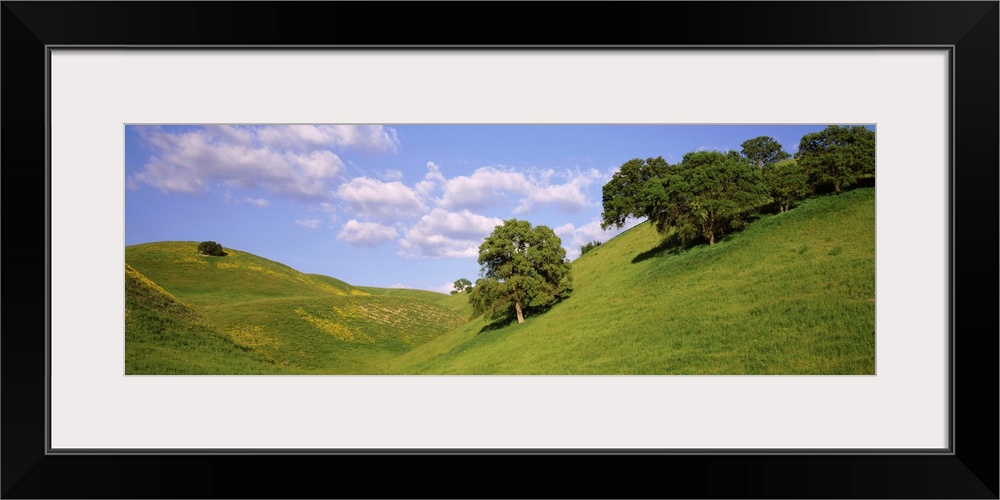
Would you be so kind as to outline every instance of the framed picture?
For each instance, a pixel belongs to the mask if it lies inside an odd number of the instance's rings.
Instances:
[[[997,291],[974,278],[993,275],[994,250],[983,245],[984,212],[997,207],[997,3],[822,3],[725,4],[681,3],[655,4],[662,19],[714,19],[706,30],[687,22],[649,39],[623,34],[615,47],[583,36],[567,45],[513,45],[485,34],[516,20],[524,33],[553,21],[512,8],[476,22],[478,34],[440,46],[433,31],[408,26],[414,15],[449,11],[448,6],[357,4],[112,4],[4,2],[5,124],[7,184],[45,186],[46,200],[29,199],[31,235],[45,227],[46,252],[13,254],[47,272],[38,292],[8,299],[8,306],[46,318],[35,332],[9,328],[4,338],[4,496],[296,497],[320,483],[273,478],[262,471],[331,466],[353,476],[374,466],[391,468],[399,481],[339,487],[328,496],[451,496],[425,480],[431,468],[482,474],[481,466],[523,471],[524,480],[492,485],[472,496],[737,497],[997,497],[996,430],[973,422],[995,422],[996,314],[958,304]],[[712,126],[869,125],[877,140],[875,350],[872,371],[766,375],[589,374],[417,375],[413,372],[300,375],[127,375],[121,268],[127,262],[129,189],[172,190],[180,176],[156,176],[147,158],[171,154],[155,146],[216,125],[235,133],[327,124],[379,127],[401,148],[416,147],[393,134],[422,127]],[[399,227],[360,215],[387,203],[340,212],[328,239],[365,243]],[[232,206],[263,209],[302,185],[256,183],[254,192],[222,179]],[[654,5],[602,6],[582,3],[578,12],[584,19],[650,19]],[[343,184],[378,182],[381,190],[418,187],[388,167],[342,178]],[[184,218],[211,218],[211,212],[155,213],[137,226],[166,226]],[[562,462],[589,480],[575,488],[542,472]],[[472,166],[440,175],[443,183],[479,172]],[[536,190],[575,183],[533,184],[529,171],[512,169]],[[325,20],[362,27],[331,35]],[[257,134],[255,148],[289,155]],[[333,220],[301,215],[299,229]],[[411,251],[431,251],[414,236]],[[130,168],[130,155],[151,149]],[[301,308],[317,324],[319,312]],[[237,473],[250,466],[253,480]],[[530,479],[543,490],[525,490]]]

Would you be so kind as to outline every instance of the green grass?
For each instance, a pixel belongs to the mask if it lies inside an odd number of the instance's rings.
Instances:
[[[662,245],[662,238],[646,223],[632,229],[581,256],[573,265],[575,293],[568,299],[522,325],[489,326],[477,319],[398,357],[383,368],[384,373],[511,374],[874,374],[875,348],[875,234],[874,189],[864,188],[808,200],[786,214],[766,216],[713,246],[701,245],[684,250]]]
[[[384,296],[406,297],[431,303],[449,310],[466,318],[472,317],[472,308],[468,300],[468,294],[463,292],[455,295],[447,295],[430,291],[410,289],[363,287],[358,288],[373,295]]]
[[[196,242],[161,242],[126,247],[126,263],[138,270],[194,313],[198,314],[212,330],[223,335],[237,346],[269,364],[297,373],[359,373],[371,371],[395,357],[466,322],[467,318],[427,300],[420,300],[427,294],[435,300],[444,295],[412,290],[375,294],[326,276],[304,274],[281,264],[251,254],[229,249],[226,257],[206,257],[196,254]],[[227,373],[248,373],[237,370]]]
[[[195,242],[164,242],[126,247],[126,262],[154,282],[127,277],[126,366],[130,373],[510,374],[875,374],[875,197],[873,188],[860,188],[842,193],[805,200],[785,214],[764,216],[739,233],[722,238],[715,246],[671,247],[649,224],[642,224],[598,246],[573,262],[574,292],[570,298],[522,324],[488,324],[471,316],[467,294],[448,295],[425,291],[354,286],[326,276],[304,274],[267,259],[229,249],[226,257],[197,256]]]
[[[288,371],[253,351],[239,346],[200,315],[126,264],[125,273],[125,374],[258,374],[283,373]]]

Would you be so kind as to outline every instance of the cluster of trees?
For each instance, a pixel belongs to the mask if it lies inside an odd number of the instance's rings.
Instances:
[[[602,190],[602,228],[622,227],[628,218],[647,218],[662,234],[671,233],[684,243],[701,239],[712,245],[723,234],[744,227],[755,212],[772,203],[781,212],[787,211],[793,203],[814,193],[832,189],[837,192],[875,174],[875,133],[863,126],[830,126],[822,131],[805,135],[795,156],[790,156],[774,138],[763,136],[744,141],[740,152],[699,151],[687,153],[679,163],[671,165],[662,158],[633,159],[624,163]]]
[[[825,185],[833,187],[834,191],[839,193],[844,188],[854,185],[863,177],[875,177],[875,133],[863,126],[852,126],[848,127],[830,126],[822,131],[805,135],[801,140],[795,158],[803,171],[809,175],[811,184],[817,187]]]
[[[596,240],[585,244],[581,246],[580,250],[580,254],[582,255],[602,244],[602,242]]]
[[[804,136],[794,157],[788,154],[774,138],[763,136],[743,141],[741,151],[698,151],[687,153],[679,163],[671,165],[663,157],[627,160],[602,189],[602,228],[623,227],[629,218],[646,218],[663,234],[673,234],[683,243],[704,239],[712,246],[722,234],[745,227],[754,213],[771,203],[779,212],[785,212],[797,201],[823,190],[838,192],[875,173],[875,133],[862,126],[830,126],[822,131]],[[505,318],[523,323],[525,315],[544,309],[569,296],[572,291],[571,267],[558,236],[547,226],[533,226],[527,221],[510,219],[497,226],[479,248],[480,277],[475,284],[464,278],[455,281],[452,294],[467,293],[475,315],[482,315],[491,320]],[[581,255],[601,245],[598,240],[581,246]]]

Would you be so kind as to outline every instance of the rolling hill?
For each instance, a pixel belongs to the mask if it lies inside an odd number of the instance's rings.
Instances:
[[[237,373],[256,374],[283,373],[282,367],[276,366],[268,359],[255,353],[251,349],[237,345],[229,336],[215,328],[210,322],[127,264],[125,270],[125,373],[129,375],[144,374],[225,374]]]
[[[524,324],[489,324],[477,319],[390,361],[383,373],[494,374],[875,374],[875,189],[863,188],[832,196],[810,199],[785,214],[766,216],[713,246],[701,245],[686,249],[669,246],[649,224],[639,225],[581,256],[573,264],[575,291],[571,297]]]
[[[126,247],[126,367],[128,372],[193,373],[445,374],[875,374],[875,193],[870,187],[809,200],[783,214],[763,216],[741,232],[724,237],[713,246],[680,247],[665,241],[649,224],[641,224],[600,245],[573,262],[574,292],[569,298],[522,324],[471,320],[466,294],[449,295],[425,291],[354,286],[330,277],[307,274],[248,253],[230,250],[227,257],[198,256],[195,242],[160,242]]]
[[[449,297],[431,292],[408,293],[359,288],[329,277],[301,273],[287,266],[244,252],[228,249],[225,258],[198,255],[196,242],[157,242],[126,247],[126,263],[204,320],[211,329],[224,335],[236,345],[266,362],[296,373],[355,373],[364,372],[466,322],[468,318],[428,300]]]

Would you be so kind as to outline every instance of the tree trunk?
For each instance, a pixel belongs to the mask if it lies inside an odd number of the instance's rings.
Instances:
[[[835,183],[835,191],[836,193],[840,193],[841,191],[840,183]]]
[[[714,245],[715,241],[714,234],[714,232],[710,232],[712,233],[709,233],[709,240],[710,246]]]
[[[524,323],[524,319],[521,306],[519,302],[515,300],[515,309],[517,317],[517,319],[519,324],[523,324]]]

